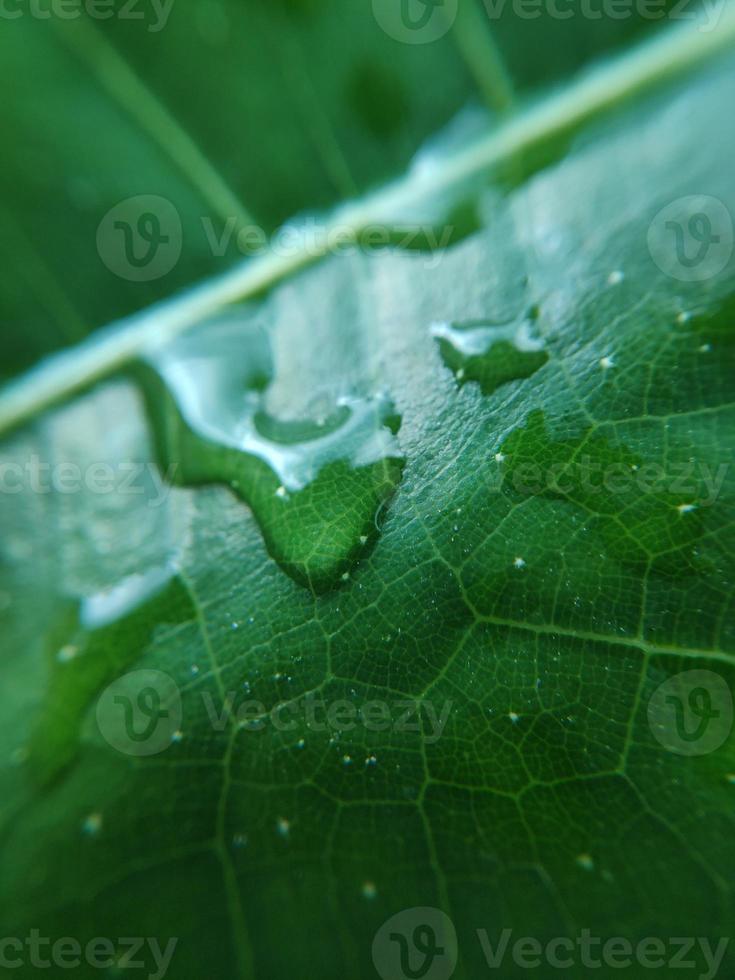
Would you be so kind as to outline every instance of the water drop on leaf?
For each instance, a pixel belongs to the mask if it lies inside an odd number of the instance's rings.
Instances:
[[[488,395],[504,384],[529,377],[547,362],[548,355],[543,342],[534,330],[533,318],[529,316],[519,322],[507,324],[492,324],[480,322],[456,323],[436,323],[431,325],[431,333],[437,341],[442,358],[460,386],[472,381],[479,383],[483,394]]]
[[[242,315],[228,314],[160,349],[150,352],[139,370],[162,470],[182,485],[225,484],[248,504],[260,527],[269,553],[292,578],[319,593],[337,584],[378,530],[375,518],[393,494],[401,478],[403,463],[395,435],[400,423],[389,400],[379,393],[373,398],[347,396],[337,399],[329,418],[284,420],[272,417],[266,410],[265,392],[273,373],[267,332],[244,323]]]

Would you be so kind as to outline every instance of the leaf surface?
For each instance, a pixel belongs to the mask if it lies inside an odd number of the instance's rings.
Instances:
[[[440,255],[392,250],[330,257],[226,315],[227,350],[217,348],[212,317],[121,375],[49,412],[5,440],[2,462],[21,464],[25,490],[4,499],[0,591],[6,655],[2,733],[2,919],[8,935],[148,936],[180,938],[169,975],[179,978],[268,976],[373,977],[372,940],[384,920],[404,908],[435,905],[450,914],[459,935],[459,978],[486,971],[477,929],[548,939],[587,928],[599,936],[725,936],[733,920],[735,744],[730,734],[709,754],[684,756],[664,747],[650,722],[649,706],[659,685],[685,670],[711,671],[732,688],[735,681],[734,265],[697,284],[670,277],[655,263],[648,245],[651,222],[673,200],[708,194],[734,212],[732,128],[721,124],[735,96],[732,60],[589,125],[571,154],[504,195],[491,188],[477,201],[483,227]],[[129,671],[164,671],[174,686],[162,693],[177,727],[156,755],[117,752],[105,690]],[[112,492],[34,492],[29,472],[44,481],[70,463],[85,475],[102,461],[117,474]],[[262,469],[233,445],[241,435],[228,384],[258,413]],[[315,467],[281,495],[275,458],[289,445],[302,446]],[[356,403],[392,406],[372,416],[370,455],[349,427]],[[187,389],[191,360],[206,352],[215,371],[214,402],[202,397],[208,362]],[[227,700],[262,704],[242,725],[217,721]],[[390,724],[376,731],[354,715],[376,701],[388,708]],[[348,729],[308,713],[314,701],[341,705]],[[419,731],[398,724],[408,702],[418,702]],[[296,554],[284,555],[272,529],[285,527]],[[132,464],[139,493],[119,486]],[[346,442],[324,452],[324,441],[343,433]],[[507,960],[504,978],[527,973]],[[160,475],[177,462],[173,488]],[[288,727],[272,722],[278,704]],[[54,463],[38,475],[33,459]]]

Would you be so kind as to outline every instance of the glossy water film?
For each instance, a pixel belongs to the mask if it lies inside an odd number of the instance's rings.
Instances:
[[[382,392],[368,398],[347,394],[334,400],[333,410],[322,418],[285,420],[272,417],[266,409],[265,392],[274,374],[267,331],[247,324],[243,316],[235,312],[203,325],[195,332],[149,355],[140,372],[160,463],[164,471],[175,466],[175,482],[187,485],[224,483],[249,505],[261,529],[268,551],[292,578],[321,592],[349,575],[349,569],[379,533],[376,516],[398,486],[403,465],[396,435],[400,422],[389,399]]]
[[[437,341],[442,359],[461,386],[470,381],[478,382],[484,395],[488,395],[505,383],[530,377],[548,361],[548,353],[536,326],[537,313],[533,310],[519,322],[496,324],[480,321],[456,323],[438,322],[431,325],[431,334]]]

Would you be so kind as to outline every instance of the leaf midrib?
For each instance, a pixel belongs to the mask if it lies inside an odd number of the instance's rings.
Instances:
[[[483,175],[560,136],[569,135],[591,120],[674,78],[681,77],[724,51],[735,41],[735,2],[724,0],[717,30],[703,30],[703,16],[665,29],[659,36],[583,75],[573,83],[507,119],[499,128],[429,172],[412,170],[379,191],[334,209],[325,229],[351,229],[355,236],[370,225],[391,223],[385,216],[397,215]],[[221,276],[101,329],[86,341],[49,358],[0,391],[0,436],[56,403],[120,369],[154,346],[164,343],[226,305],[258,295],[327,255],[326,243],[322,248],[303,249],[287,257],[270,251],[257,259],[245,261]],[[331,239],[328,233],[320,237],[323,244]]]

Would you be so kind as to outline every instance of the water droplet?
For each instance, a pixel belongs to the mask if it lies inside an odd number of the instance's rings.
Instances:
[[[586,871],[593,871],[595,867],[594,859],[587,853],[584,853],[577,856],[575,860],[579,867]]]
[[[375,885],[372,881],[367,881],[363,883],[361,891],[364,898],[369,900],[373,900],[377,895],[377,889]]]
[[[87,836],[96,836],[100,831],[102,826],[103,820],[102,814],[98,812],[92,812],[84,820],[82,824],[82,832]]]
[[[332,415],[319,421],[274,419],[265,409],[265,391],[273,375],[267,332],[244,323],[241,315],[231,312],[149,354],[139,371],[162,469],[183,485],[221,483],[231,488],[249,505],[261,529],[268,552],[292,578],[321,592],[337,583],[376,531],[375,516],[396,491],[404,464],[395,436],[401,422],[384,394],[365,399],[346,395],[334,401]]]
[[[484,395],[488,395],[504,384],[529,377],[547,362],[548,354],[541,339],[534,330],[534,313],[517,323],[493,324],[484,322],[452,323],[433,323],[430,328],[432,336],[437,340],[442,358],[460,386],[471,381],[478,382]]]
[[[78,656],[80,650],[78,646],[74,644],[66,644],[58,651],[56,660],[60,663],[68,663]]]
[[[290,835],[291,822],[288,819],[281,817],[276,821],[276,831],[282,838],[287,839]]]

